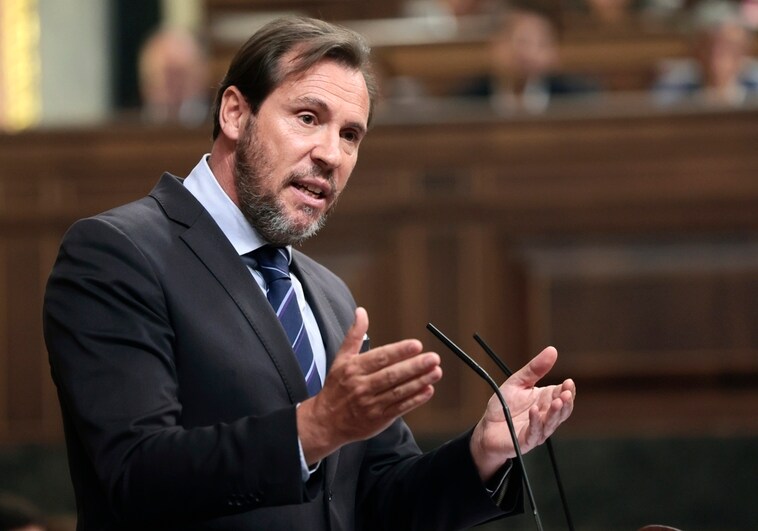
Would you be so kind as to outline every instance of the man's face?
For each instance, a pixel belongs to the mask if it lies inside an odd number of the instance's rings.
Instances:
[[[704,70],[708,86],[716,88],[729,87],[738,83],[740,74],[749,49],[749,32],[740,25],[727,23],[711,30],[703,35],[698,43],[696,53]]]
[[[357,161],[359,144],[366,132],[369,110],[369,97],[364,78],[360,72],[328,60],[320,62],[300,75],[289,77],[266,98],[255,115],[250,113],[236,146],[235,167],[235,184],[239,207],[248,220],[268,242],[279,245],[296,244],[313,235],[321,227],[345,186]]]
[[[513,15],[508,25],[493,43],[496,68],[503,70],[505,74],[520,77],[539,77],[550,73],[554,67],[557,60],[557,48],[552,27],[548,21],[539,16],[528,13],[521,13]]]

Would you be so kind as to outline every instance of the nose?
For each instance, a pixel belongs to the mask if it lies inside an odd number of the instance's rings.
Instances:
[[[341,139],[339,133],[329,130],[325,130],[318,138],[312,150],[311,155],[315,162],[321,167],[325,169],[332,170],[337,168],[341,165],[342,161]]]

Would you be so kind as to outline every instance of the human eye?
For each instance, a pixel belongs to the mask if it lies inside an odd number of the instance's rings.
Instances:
[[[316,122],[316,117],[311,113],[301,113],[298,115],[298,119],[305,125],[314,125]]]
[[[361,135],[356,131],[352,129],[347,129],[349,130],[344,130],[341,134],[342,138],[347,141],[351,143],[355,144],[359,143],[361,139]]]

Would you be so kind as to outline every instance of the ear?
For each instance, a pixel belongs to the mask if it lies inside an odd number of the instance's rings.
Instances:
[[[239,137],[244,128],[245,120],[250,117],[250,108],[245,98],[236,86],[230,86],[224,92],[222,96],[219,112],[219,123],[222,133],[228,138],[234,141],[238,140]]]

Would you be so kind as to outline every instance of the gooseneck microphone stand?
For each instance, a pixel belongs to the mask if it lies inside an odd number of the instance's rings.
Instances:
[[[559,471],[551,438],[547,437],[545,444],[549,454],[551,465],[558,489],[564,514],[569,531],[574,531],[574,528],[567,500]],[[474,334],[474,338],[491,359],[498,367],[503,372],[506,377],[510,377],[514,373],[484,340],[478,334]]]
[[[427,328],[456,355],[491,386],[502,406],[505,418],[513,443],[516,454],[516,458],[521,466],[523,480],[531,507],[536,525],[539,531],[543,531],[543,528],[525,466],[517,436],[510,411],[497,384],[482,367],[478,365],[475,361],[432,324],[428,323]]]

